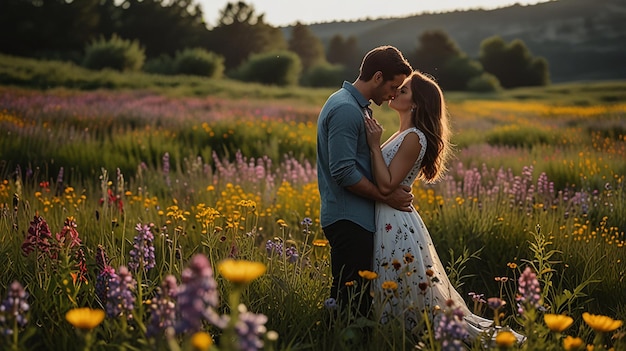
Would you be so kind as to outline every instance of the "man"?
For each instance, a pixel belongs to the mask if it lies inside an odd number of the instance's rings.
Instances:
[[[368,52],[363,59],[358,78],[354,83],[344,82],[342,88],[331,95],[323,106],[318,119],[317,140],[317,161],[318,183],[321,199],[321,227],[331,247],[331,267],[333,278],[330,297],[336,299],[339,306],[347,306],[350,298],[354,298],[353,307],[366,316],[371,305],[371,297],[365,281],[357,274],[361,270],[372,270],[373,248],[373,237],[375,229],[375,201],[384,202],[397,210],[409,211],[413,197],[408,187],[400,188],[388,195],[383,195],[372,182],[370,151],[366,139],[364,118],[371,118],[370,100],[380,106],[383,102],[394,98],[397,90],[412,71],[412,67],[399,50],[391,46],[380,46]],[[355,288],[350,290],[346,284]],[[363,292],[361,296],[356,295]]]

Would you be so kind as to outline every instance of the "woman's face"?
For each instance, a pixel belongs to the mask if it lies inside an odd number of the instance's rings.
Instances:
[[[405,79],[405,80],[398,90],[398,91],[394,99],[390,100],[388,104],[391,108],[399,112],[411,110],[414,105],[411,88],[411,77]]]

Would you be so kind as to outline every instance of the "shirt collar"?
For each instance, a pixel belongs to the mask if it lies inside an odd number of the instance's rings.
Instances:
[[[343,88],[345,89],[354,97],[361,108],[368,108],[371,103],[371,102],[362,95],[350,82],[346,81],[344,81],[342,87]]]

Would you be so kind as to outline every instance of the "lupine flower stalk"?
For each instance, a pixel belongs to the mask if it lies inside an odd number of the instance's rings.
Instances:
[[[523,314],[525,308],[539,308],[541,299],[541,288],[535,272],[534,272],[528,265],[518,279],[518,288],[519,296],[517,297],[518,307],[518,313]]]
[[[14,341],[16,341],[18,331],[14,328],[23,328],[28,322],[26,314],[29,310],[30,307],[27,300],[29,296],[19,281],[13,281],[10,286],[6,297],[0,306],[0,333],[3,335],[14,335]]]
[[[133,292],[137,287],[137,283],[126,266],[120,266],[117,272],[113,271],[111,278],[109,279],[109,283],[107,295],[107,313],[109,316],[116,317],[126,315],[128,319],[133,319],[133,311],[135,307],[135,297]]]
[[[237,335],[239,349],[243,351],[255,351],[263,348],[264,345],[262,337],[267,331],[265,324],[268,320],[266,315],[260,314],[256,314],[249,312],[244,304],[240,304],[238,308],[239,308],[238,320],[235,325],[235,331]]]
[[[134,242],[133,247],[130,252],[130,261],[127,266],[132,270],[136,271],[141,268],[147,271],[153,268],[156,264],[154,243],[153,245],[154,237],[151,231],[153,224],[147,225],[138,224],[135,228],[138,233],[134,238]]]
[[[467,329],[467,325],[463,318],[465,316],[459,307],[455,308],[452,301],[450,300],[446,303],[447,307],[439,317],[438,321],[435,326],[435,339],[441,342],[442,348],[443,351],[458,351],[465,350],[464,342],[469,336]]]
[[[214,278],[213,270],[206,256],[199,254],[195,254],[191,259],[188,265],[182,272],[182,283],[178,288],[176,308],[179,316],[175,328],[177,333],[190,332],[196,332],[202,330],[202,322],[206,320],[219,327],[223,327],[224,323],[214,310],[218,305],[219,301],[219,297],[217,289],[217,283]]]
[[[150,322],[147,328],[147,336],[153,336],[165,331],[168,327],[174,327],[176,320],[176,298],[178,291],[176,279],[173,275],[167,275],[163,280],[160,288],[157,289],[156,295],[152,298],[150,306],[151,311],[150,318]]]

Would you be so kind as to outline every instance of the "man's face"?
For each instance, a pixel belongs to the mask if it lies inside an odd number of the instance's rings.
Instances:
[[[383,81],[381,76],[379,83],[375,89],[372,97],[372,101],[377,105],[380,106],[384,101],[388,101],[394,99],[400,86],[401,86],[407,77],[405,74],[395,75],[394,79],[387,81]]]

